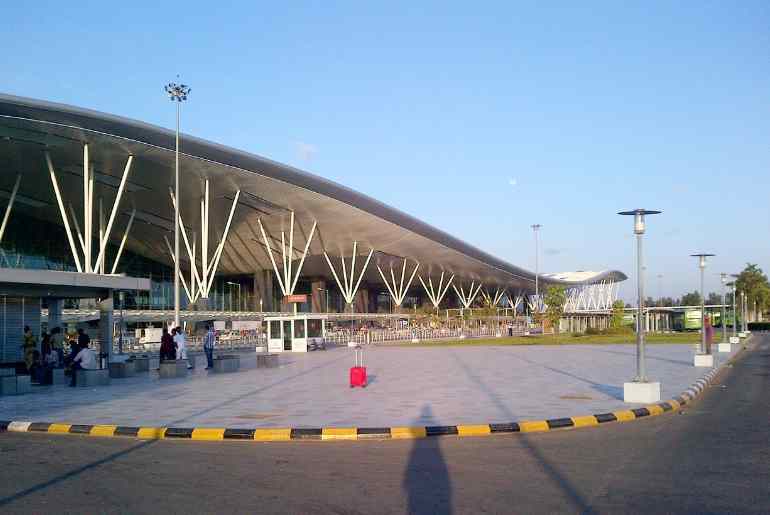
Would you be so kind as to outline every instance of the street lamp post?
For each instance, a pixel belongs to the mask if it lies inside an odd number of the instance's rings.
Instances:
[[[732,283],[732,296],[733,324],[733,337],[737,337],[737,310],[736,285],[734,280]]]
[[[646,373],[644,336],[645,328],[642,320],[644,311],[644,297],[642,241],[645,230],[645,215],[658,214],[662,211],[639,209],[628,211],[622,211],[617,214],[634,217],[634,231],[637,241],[637,282],[638,304],[636,337],[637,347],[637,373],[633,382],[624,383],[624,402],[645,403],[660,401],[660,382],[649,382]]]
[[[539,231],[542,226],[541,224],[534,224],[530,227],[533,229],[535,242],[535,289],[536,301],[538,304],[538,311],[539,309],[539,239],[538,237]]]
[[[184,84],[179,84],[172,82],[165,86],[165,90],[172,102],[176,101],[177,105],[176,120],[175,174],[175,180],[174,195],[175,199],[174,238],[174,315],[175,327],[179,327],[180,323],[180,257],[179,226],[179,214],[181,199],[179,194],[180,190],[179,185],[179,150],[180,128],[180,115],[181,103],[186,100],[191,91],[190,87]]]
[[[713,358],[707,346],[705,302],[705,297],[704,276],[707,258],[715,256],[714,254],[704,253],[692,254],[691,257],[697,257],[700,271],[701,312],[701,342],[698,355],[695,356],[695,366],[705,366],[709,367],[713,366]]]
[[[726,320],[726,296],[727,282],[728,274],[724,273],[721,273],[720,276],[723,287],[722,294],[721,324],[722,328],[722,343],[728,343],[727,337]]]

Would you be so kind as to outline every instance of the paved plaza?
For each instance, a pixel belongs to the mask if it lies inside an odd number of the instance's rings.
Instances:
[[[256,368],[255,353],[241,354],[241,371],[229,374],[212,374],[204,370],[205,360],[199,355],[196,369],[185,379],[159,379],[156,371],[125,379],[112,379],[112,385],[92,388],[34,387],[32,394],[15,397],[0,397],[0,420],[18,420],[135,426],[284,427],[434,425],[504,422],[598,413],[630,407],[623,403],[623,382],[632,378],[635,371],[635,347],[631,345],[582,345],[554,346],[380,347],[364,349],[370,384],[364,389],[348,387],[348,369],[353,363],[353,349],[339,348],[303,354],[282,354],[277,368]],[[694,345],[687,344],[647,346],[649,377],[662,382],[662,400],[678,395],[710,369],[692,367]],[[716,353],[716,362],[723,363],[729,355]]]

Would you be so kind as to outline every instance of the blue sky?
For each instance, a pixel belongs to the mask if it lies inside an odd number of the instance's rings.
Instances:
[[[770,2],[639,2],[627,7],[615,2],[530,3],[402,2],[191,3],[178,10],[173,3],[110,2],[13,2],[0,8],[4,28],[0,35],[0,91],[83,106],[166,126],[174,124],[174,111],[161,87],[178,74],[194,88],[182,114],[186,132],[292,164],[376,197],[513,263],[534,268],[532,223],[543,223],[541,271],[617,268],[630,274],[635,270],[631,221],[614,213],[642,206],[665,211],[649,220],[646,247],[648,294],[678,295],[697,287],[696,250],[717,253],[707,272],[707,289],[717,289],[719,271],[736,272],[749,260],[770,271],[768,232],[770,177]],[[622,296],[633,297],[633,281],[626,282]]]

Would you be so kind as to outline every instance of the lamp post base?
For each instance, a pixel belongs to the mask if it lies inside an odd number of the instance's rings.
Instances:
[[[696,354],[694,357],[694,367],[708,367],[710,368],[714,366],[714,362],[713,355],[709,354]]]
[[[636,403],[649,404],[661,401],[660,382],[628,382],[623,384],[624,396],[624,402],[629,403]]]
[[[719,343],[718,346],[718,352],[723,353],[727,353],[731,352],[732,348],[732,347],[731,343]]]

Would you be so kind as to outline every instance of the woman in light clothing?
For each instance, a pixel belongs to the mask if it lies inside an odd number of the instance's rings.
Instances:
[[[187,360],[186,338],[184,333],[181,327],[176,327],[176,334],[174,337],[174,341],[177,347],[176,350],[176,360]],[[187,368],[190,369],[192,368],[188,360]]]

